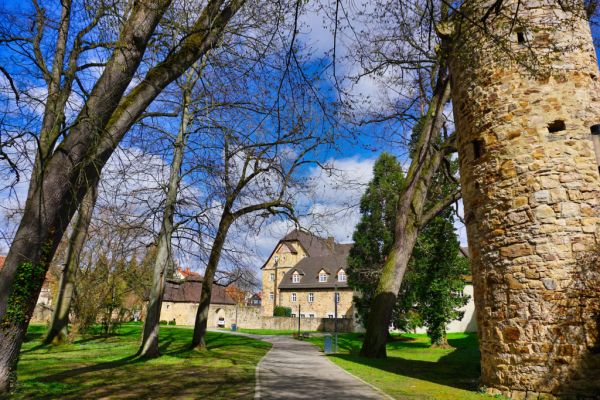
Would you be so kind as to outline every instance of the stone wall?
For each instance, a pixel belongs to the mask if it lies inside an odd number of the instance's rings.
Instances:
[[[298,318],[263,316],[260,306],[243,306],[211,304],[209,309],[208,328],[217,328],[219,319],[223,317],[224,327],[229,329],[236,321],[239,328],[254,329],[296,330],[298,326]],[[184,325],[193,326],[198,305],[197,303],[163,302],[161,310],[161,320],[168,321],[175,320],[177,325]],[[335,323],[335,318],[300,318],[301,331],[318,331],[333,332]],[[338,332],[351,332],[360,331],[361,327],[355,326],[354,320],[346,318],[338,318]]]
[[[35,307],[34,312],[31,318],[30,323],[48,323],[51,321],[53,310],[53,308],[43,303],[38,303]]]
[[[256,329],[291,330],[298,330],[298,317],[291,318],[285,317],[267,317],[263,316],[249,324],[239,323],[239,328]],[[333,332],[335,327],[335,319],[331,318],[300,318],[300,331],[307,331]],[[360,327],[356,327],[352,319],[343,318],[339,318],[337,322],[337,328],[338,332],[353,332],[360,331]]]
[[[492,12],[485,22],[475,26],[469,21],[480,21],[493,2],[481,0],[466,1],[462,11],[470,20],[456,27],[451,64],[453,109],[459,140],[460,170],[468,238],[471,251],[482,367],[482,383],[493,393],[515,398],[544,398],[561,397],[594,398],[600,391],[600,359],[599,342],[600,296],[597,265],[590,269],[578,259],[596,248],[600,192],[598,169],[590,136],[590,126],[600,123],[600,91],[598,67],[588,23],[579,1],[530,0],[526,1],[505,0],[499,13]],[[483,25],[490,31],[484,34]]]
[[[196,314],[198,307],[198,303],[176,302],[162,302],[161,315],[160,319],[166,321],[175,321],[177,325],[183,325],[194,326]],[[227,305],[211,304],[209,307],[208,322],[208,327],[212,328],[217,327],[218,318],[224,318],[225,324],[231,324],[235,318],[236,306],[228,304]],[[259,314],[259,307],[240,307],[238,318],[252,320],[256,318]]]

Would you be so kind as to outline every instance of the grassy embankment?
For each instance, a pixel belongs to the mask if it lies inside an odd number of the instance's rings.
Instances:
[[[45,330],[44,326],[31,326],[23,347],[18,367],[18,388],[12,398],[18,399],[43,398],[77,399],[86,398],[161,399],[171,398],[252,399],[254,393],[256,364],[272,345],[268,343],[238,336],[209,332],[207,336],[207,350],[201,352],[188,349],[192,334],[192,329],[161,326],[160,348],[162,357],[151,360],[142,360],[135,356],[140,338],[141,324],[124,324],[113,336],[105,337],[98,335],[79,337],[72,343],[61,346],[41,346],[40,341]]]
[[[426,335],[407,334],[395,337],[387,346],[388,359],[370,359],[358,356],[362,342],[362,334],[339,334],[339,353],[329,356],[330,360],[354,375],[375,386],[396,399],[409,399],[480,400],[491,397],[478,392],[479,367],[479,354],[476,334],[449,334],[448,341],[451,349],[430,348],[430,342]],[[314,337],[309,339],[313,343],[323,348],[324,337]]]

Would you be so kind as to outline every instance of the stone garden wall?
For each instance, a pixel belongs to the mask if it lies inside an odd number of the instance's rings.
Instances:
[[[255,329],[298,330],[298,318],[284,317],[267,317],[262,315],[260,306],[243,306],[211,304],[209,310],[208,328],[218,328],[219,318],[223,318],[224,327],[229,329],[237,321],[238,328]],[[198,304],[190,303],[163,302],[161,313],[161,320],[170,321],[175,320],[177,325],[194,325]],[[334,332],[335,318],[300,318],[300,330],[305,331],[315,331]],[[339,318],[338,323],[338,332],[353,332],[361,329],[355,325],[353,320],[348,318]]]

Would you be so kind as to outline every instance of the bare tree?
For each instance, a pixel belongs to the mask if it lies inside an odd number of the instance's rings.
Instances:
[[[302,167],[312,162],[310,156],[317,147],[325,142],[326,138],[313,135],[310,131],[304,132],[308,127],[297,125],[285,133],[265,136],[262,140],[256,140],[266,133],[245,140],[228,132],[224,133],[223,148],[223,160],[218,178],[222,182],[220,190],[223,201],[219,206],[218,223],[204,275],[199,307],[196,316],[192,347],[205,348],[205,337],[213,282],[229,230],[235,222],[253,214],[263,218],[273,215],[283,215],[294,220],[293,187],[299,184],[297,174]],[[294,155],[290,153],[290,146],[298,152]]]
[[[69,316],[71,304],[75,289],[75,279],[80,263],[80,258],[88,231],[97,197],[97,188],[92,186],[82,201],[77,214],[75,223],[69,241],[66,260],[62,269],[58,291],[51,320],[43,343],[62,343],[67,339],[68,333]]]
[[[147,46],[159,23],[171,5],[171,1],[136,1],[126,12],[127,17],[119,28],[118,46],[110,55],[100,76],[95,82],[77,116],[69,126],[63,127],[64,104],[74,82],[80,54],[87,46],[82,40],[96,25],[98,19],[92,18],[91,27],[75,34],[75,43],[69,52],[67,47],[72,9],[71,1],[62,2],[51,69],[46,67],[46,61],[39,51],[39,40],[43,35],[45,10],[34,3],[38,11],[35,23],[36,35],[28,40],[32,50],[32,57],[39,66],[47,82],[48,94],[44,120],[40,129],[38,151],[23,215],[0,277],[0,394],[8,391],[15,381],[16,363],[21,344],[47,269],[62,236],[89,187],[97,182],[101,169],[125,134],[162,90],[177,78],[211,48],[218,46],[229,22],[244,4],[244,0],[210,0],[196,19],[192,30],[160,61],[145,66],[145,75],[142,81],[127,91],[142,61]],[[98,6],[97,11],[102,14],[106,9]]]
[[[435,33],[450,16],[450,8],[437,2],[425,1],[377,2],[360,17],[350,22],[343,4],[335,2],[335,27],[353,40],[352,52],[342,59],[360,67],[349,76],[353,82],[369,79],[381,89],[379,98],[370,99],[350,110],[350,116],[360,125],[384,126],[384,136],[374,137],[394,146],[408,165],[405,183],[400,193],[394,233],[394,244],[380,273],[366,326],[367,330],[361,354],[368,357],[385,357],[388,332],[393,310],[419,231],[436,215],[460,197],[459,191],[442,196],[432,189],[436,175],[444,172],[449,164],[447,159],[455,151],[454,144],[455,137],[449,129],[452,125],[448,118],[447,107],[450,100],[450,79],[447,69],[447,47]],[[357,103],[352,85],[343,85],[344,80],[335,78],[340,91],[350,104]],[[365,24],[360,28],[354,28],[358,24]],[[449,174],[448,179],[455,179]]]
[[[145,357],[155,357],[159,356],[158,339],[160,314],[168,265],[172,260],[171,242],[174,229],[173,221],[181,177],[181,173],[187,136],[190,134],[189,125],[194,116],[192,101],[192,91],[199,77],[200,70],[192,68],[186,74],[180,85],[181,91],[181,116],[179,130],[173,145],[173,154],[165,202],[161,228],[158,238],[156,257],[154,261],[154,271],[152,287],[150,292],[139,355]]]

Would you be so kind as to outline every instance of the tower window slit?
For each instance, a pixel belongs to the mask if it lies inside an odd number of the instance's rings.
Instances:
[[[474,160],[475,160],[479,159],[485,152],[484,145],[484,141],[480,139],[472,141]]]
[[[566,125],[564,121],[562,120],[556,120],[548,124],[548,129],[550,133],[554,133],[566,130]]]

